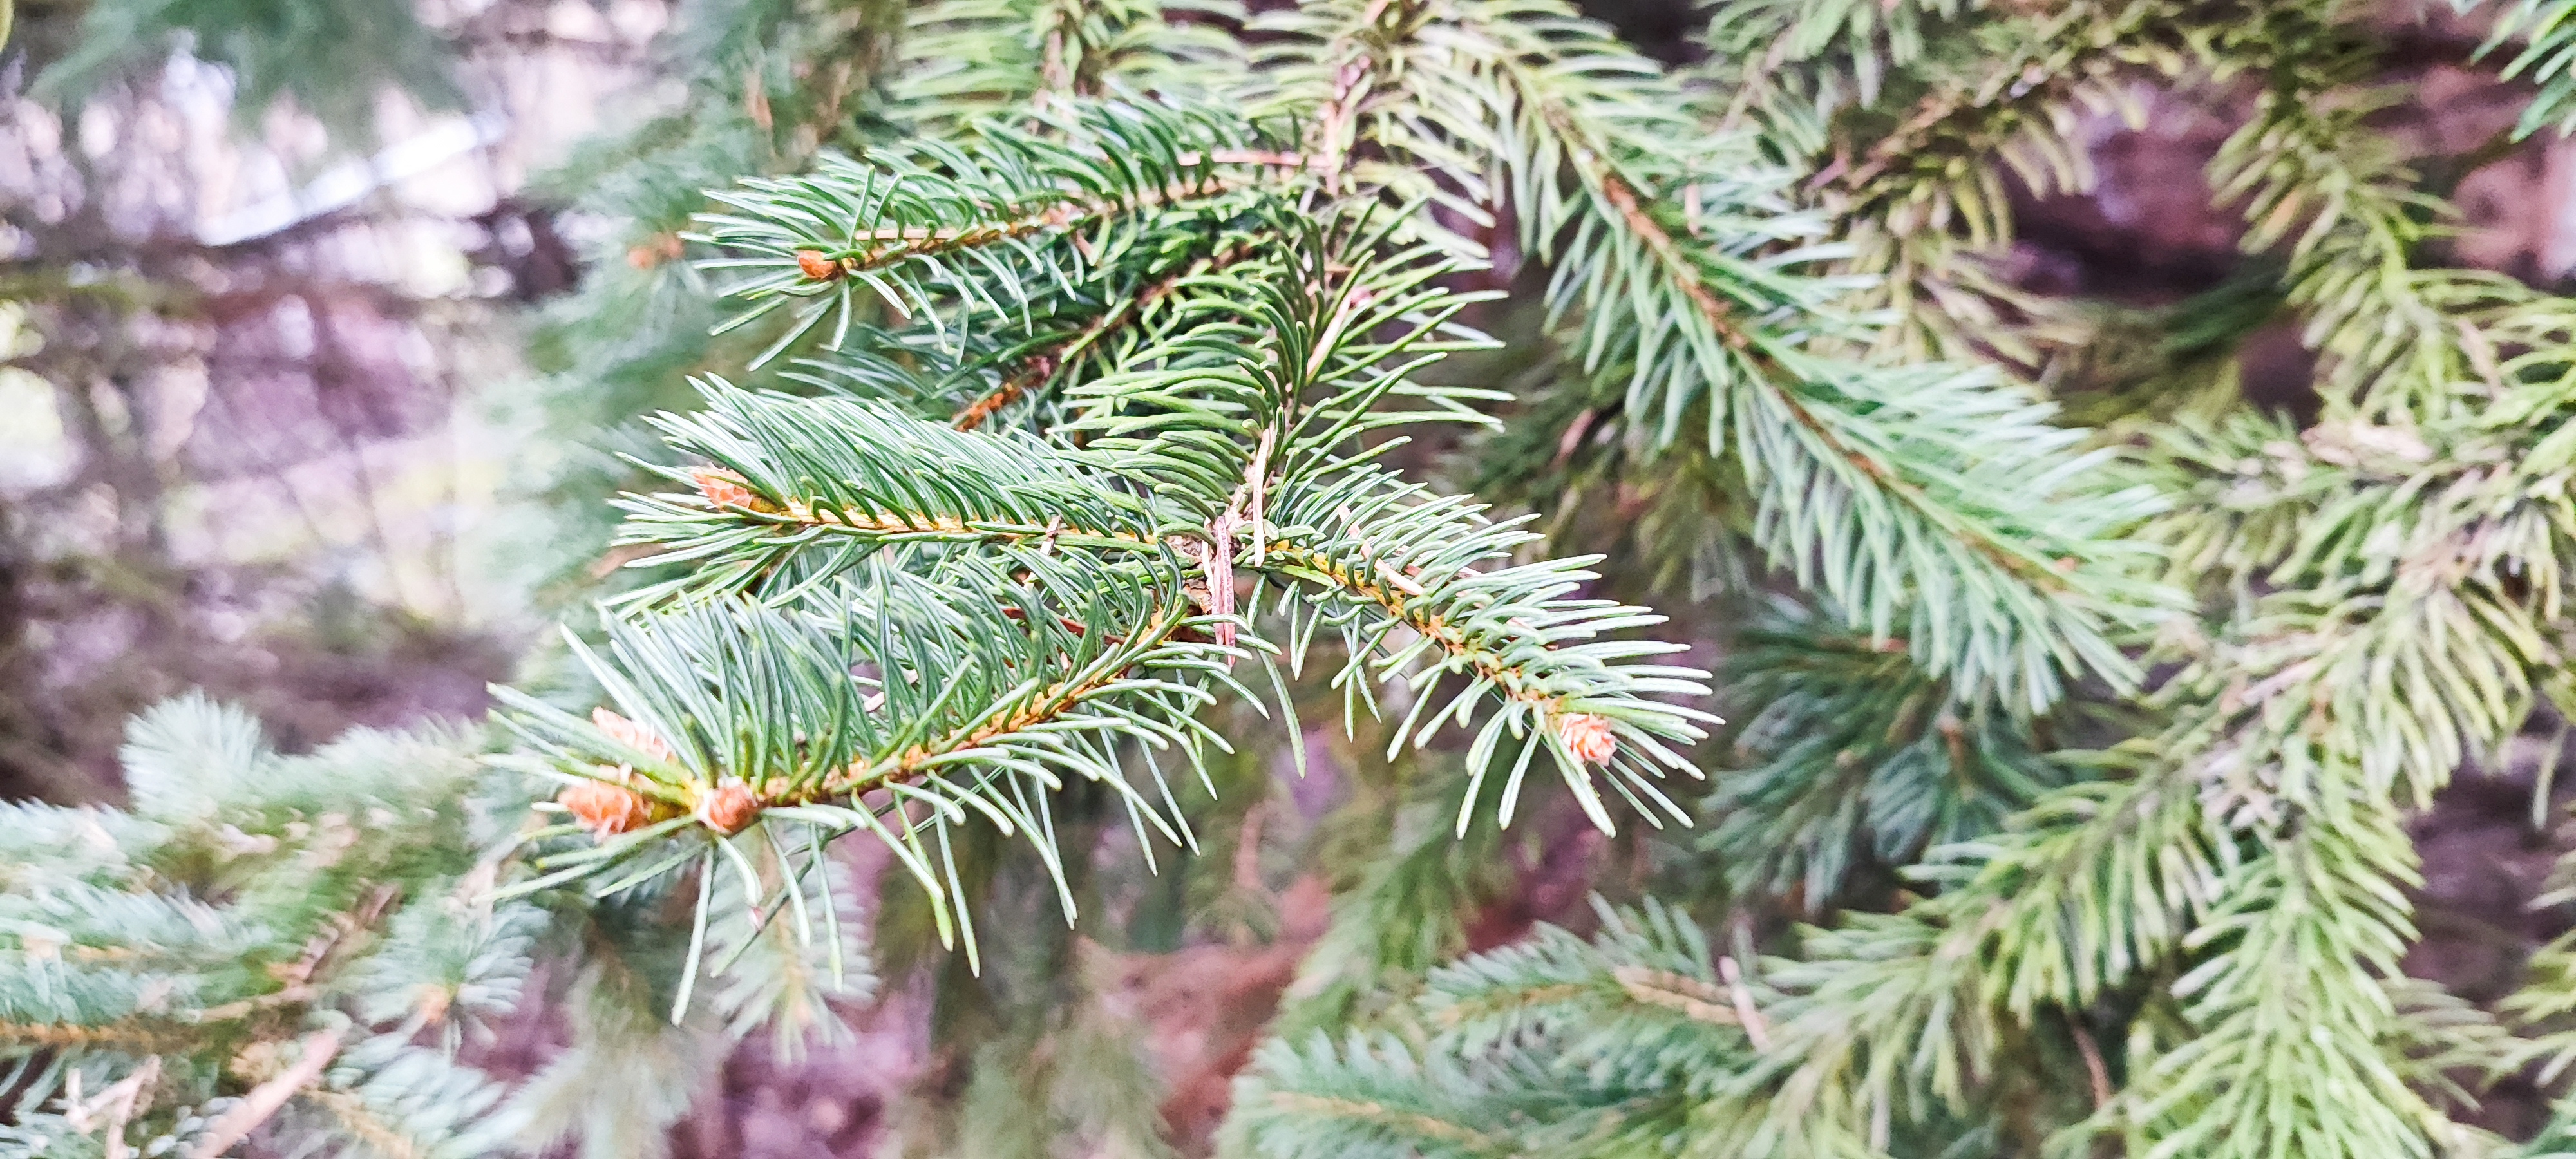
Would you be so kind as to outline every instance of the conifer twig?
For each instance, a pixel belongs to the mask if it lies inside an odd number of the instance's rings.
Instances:
[[[319,1080],[344,1043],[343,1031],[323,1030],[306,1035],[301,1041],[301,1054],[295,1063],[257,1085],[240,1102],[210,1123],[196,1146],[189,1152],[189,1159],[218,1159],[274,1115],[296,1094]]]

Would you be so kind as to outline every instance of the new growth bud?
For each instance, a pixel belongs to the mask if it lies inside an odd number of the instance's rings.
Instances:
[[[746,827],[760,812],[760,803],[751,789],[740,781],[730,778],[711,789],[702,791],[697,804],[696,815],[703,824],[719,833],[730,835]]]
[[[597,781],[585,781],[568,787],[559,795],[558,800],[597,841],[642,827],[650,821],[650,808],[644,798],[632,789]]]
[[[758,509],[760,505],[758,498],[746,485],[746,481],[732,472],[713,468],[694,468],[689,473],[702,496],[711,504],[717,506],[735,506]]]
[[[801,273],[809,279],[816,281],[830,281],[840,276],[842,269],[839,263],[819,251],[805,250],[796,252],[796,260]]]
[[[1559,736],[1568,749],[1580,760],[1593,764],[1607,764],[1617,752],[1617,742],[1608,719],[1597,714],[1577,713],[1564,716],[1558,722]]]
[[[669,744],[649,729],[605,707],[594,708],[592,719],[595,726],[612,739],[643,754],[665,762],[675,761],[675,752]]]

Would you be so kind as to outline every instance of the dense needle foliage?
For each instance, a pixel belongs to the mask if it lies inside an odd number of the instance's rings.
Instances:
[[[2373,11],[2336,0],[1719,0],[1683,66],[1659,64],[1554,0],[1332,0],[1295,6],[954,0],[908,9],[814,1],[695,10],[709,97],[600,152],[590,203],[638,230],[542,337],[545,389],[626,454],[551,479],[624,478],[615,585],[565,639],[580,675],[503,696],[506,734],[470,775],[467,740],[358,740],[306,759],[268,755],[244,721],[189,701],[136,726],[133,812],[19,809],[1,906],[0,1043],[21,1063],[6,1148],[31,1154],[221,1153],[256,1131],[356,1153],[469,1155],[577,1134],[593,1154],[638,1154],[685,1103],[621,1072],[692,1075],[726,1035],[825,1033],[868,983],[840,841],[882,850],[877,930],[906,966],[936,960],[943,1032],[988,1048],[1082,1024],[1037,1002],[959,1015],[987,964],[1061,973],[1074,948],[1049,914],[1007,904],[1028,884],[1069,924],[1097,910],[1103,829],[1124,826],[1143,864],[1199,863],[1265,792],[1257,759],[1325,723],[1422,775],[1362,786],[1390,839],[1341,874],[1333,927],[1236,1094],[1219,1146],[1262,1157],[1688,1155],[2414,1156],[2558,1152],[2576,1129],[2506,1141],[2466,1117],[2482,1075],[2565,1070],[2576,948],[2545,949],[2514,999],[2489,1011],[2401,973],[2418,870],[2407,818],[2571,691],[2559,651],[2576,521],[2576,307],[2517,280],[2438,264],[2443,192],[2382,136]],[[2246,219],[2244,283],[2159,315],[2040,296],[2003,275],[2012,189],[2084,190],[2090,119],[2137,115],[2148,91],[2232,111],[2207,184]],[[1636,854],[1635,904],[1454,962],[1506,831],[1557,803]],[[513,1092],[457,1063],[455,1045],[514,1002],[539,959],[580,1017],[572,1051]],[[2529,0],[2497,10],[2485,66],[2539,85],[2520,134],[2568,123],[2576,4]],[[997,1154],[1014,1082],[1049,1092],[1046,1117],[1134,1147],[1132,1091],[1073,1107],[1077,1061],[969,1087],[955,1148]],[[2286,411],[2245,400],[2207,343],[2286,317],[2317,357],[2313,397]],[[101,29],[173,25],[162,7],[101,3]],[[731,180],[677,211],[678,173]],[[1697,645],[1723,657],[1714,678],[1674,658]]]

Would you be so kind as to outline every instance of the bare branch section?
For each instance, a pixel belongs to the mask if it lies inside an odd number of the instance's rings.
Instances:
[[[290,1099],[318,1081],[343,1046],[343,1034],[337,1030],[317,1031],[301,1040],[301,1055],[293,1064],[253,1088],[241,1101],[209,1124],[201,1140],[190,1153],[190,1159],[218,1159],[279,1112]]]

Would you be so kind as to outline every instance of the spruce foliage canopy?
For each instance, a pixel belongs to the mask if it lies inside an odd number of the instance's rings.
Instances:
[[[1686,65],[1653,60],[1555,0],[947,1],[915,7],[781,0],[697,13],[710,95],[612,150],[637,248],[552,321],[548,391],[660,399],[617,412],[621,583],[565,642],[582,676],[501,695],[506,736],[352,739],[315,756],[278,757],[237,713],[180,700],[135,726],[132,810],[14,808],[0,835],[0,1033],[19,1107],[0,1154],[221,1154],[255,1132],[353,1154],[476,1155],[577,1135],[594,1154],[635,1154],[680,1108],[637,1108],[628,1064],[688,1077],[727,1036],[828,1033],[871,981],[839,841],[874,843],[935,940],[973,969],[1040,934],[984,909],[999,862],[1030,857],[1065,922],[1084,916],[1100,821],[1123,823],[1145,863],[1199,856],[1237,748],[1298,753],[1317,690],[1391,762],[1432,749],[1453,769],[1394,854],[1351,875],[1305,994],[1239,1081],[1221,1146],[1270,1159],[1525,1155],[2413,1157],[2561,1153],[2576,1109],[2526,1145],[2470,1125],[2480,1077],[2567,1069],[2576,944],[2544,948],[2523,991],[2491,1010],[2403,974],[2420,874],[2407,818],[2569,694],[2565,559],[2576,558],[2576,306],[2518,280],[2440,265],[2448,189],[2385,139],[2371,12],[2340,0],[1717,0]],[[2245,219],[2246,273],[2178,307],[2129,310],[2039,295],[2003,275],[2013,194],[2087,189],[2087,120],[2136,115],[2150,87],[2238,113],[2207,184]],[[1596,921],[1462,958],[1456,928],[1501,833],[1553,801],[1679,867]],[[568,963],[579,1026],[567,1056],[513,1090],[457,1062],[458,1043],[516,1004],[538,961]],[[2576,123],[2576,3],[2500,5],[2482,66],[2536,86],[2519,135]],[[2292,319],[2317,362],[2312,405],[2293,416],[2241,398],[2217,349],[2274,319]],[[97,5],[102,29],[188,27],[265,94],[251,18],[122,1]],[[667,178],[694,165],[725,181],[675,221]],[[63,86],[118,59],[103,45],[65,65]],[[442,73],[393,70],[435,98]]]

